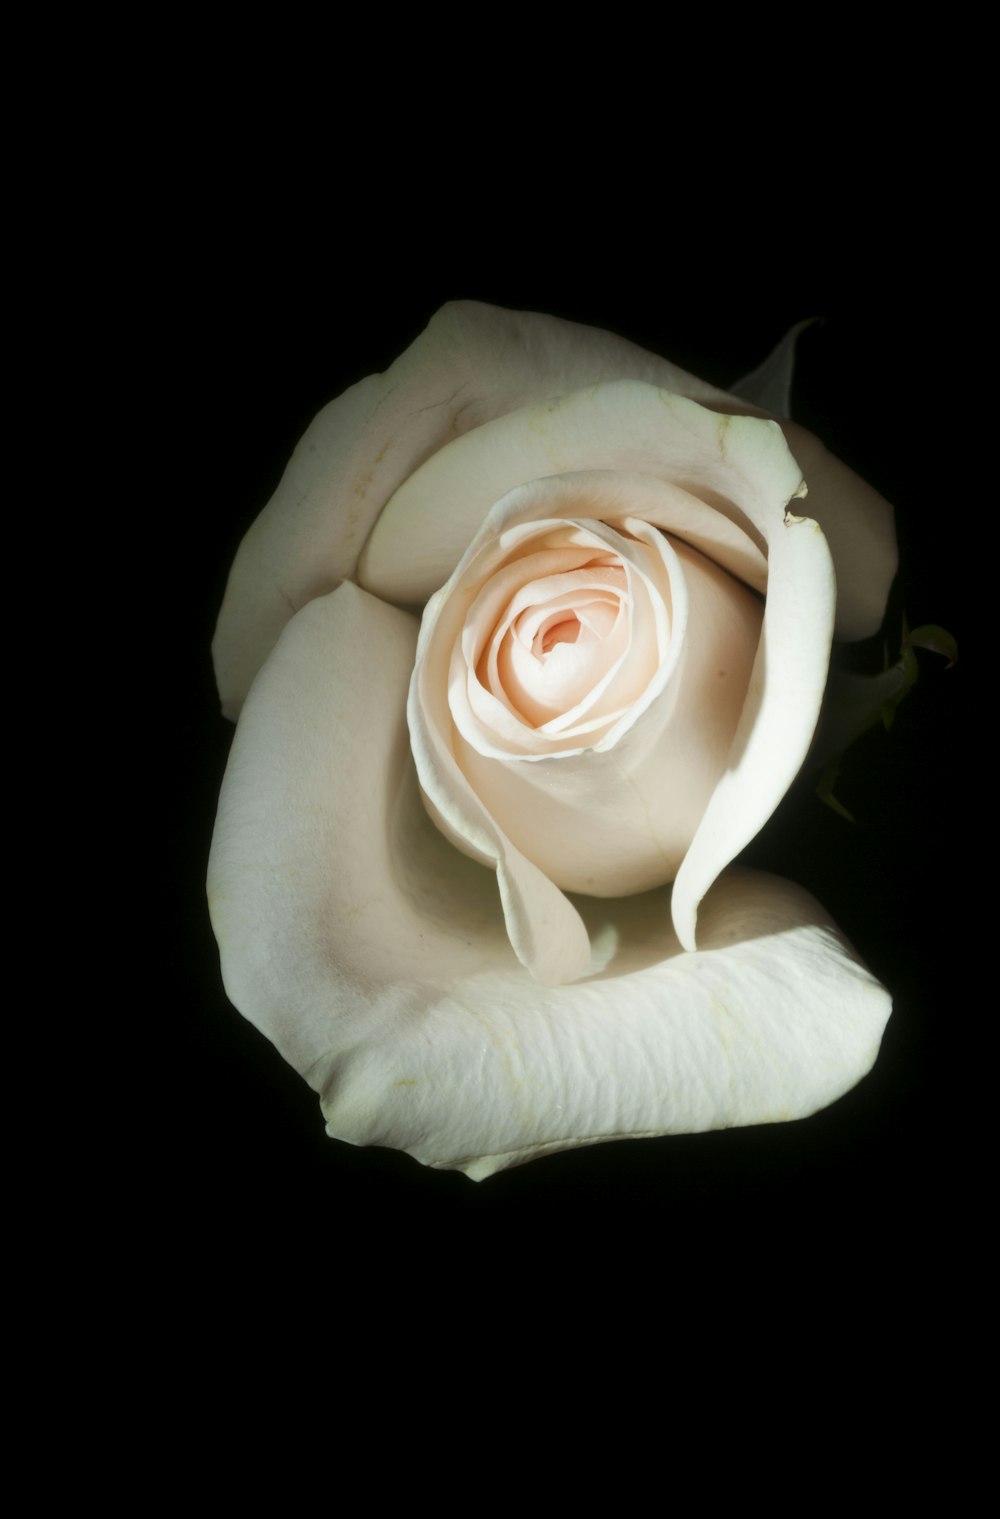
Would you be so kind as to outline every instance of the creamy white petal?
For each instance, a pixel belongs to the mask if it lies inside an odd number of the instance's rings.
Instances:
[[[836,584],[827,542],[815,521],[790,515],[769,525],[769,579],[763,626],[743,711],[727,765],[673,885],[672,918],[680,940],[687,950],[695,948],[698,905],[719,874],[763,827],[795,779],[812,742],[826,685],[834,618]]]
[[[422,602],[444,582],[484,522],[493,504],[517,487],[549,477],[609,472],[646,475],[679,489],[672,503],[661,497],[661,508],[668,513],[671,504],[692,514],[692,497],[716,512],[724,542],[761,544],[742,498],[755,489],[743,472],[754,467],[754,438],[761,453],[792,460],[778,427],[762,419],[719,415],[655,386],[624,380],[594,386],[542,406],[524,407],[442,448],[406,481],[389,501],[366,546],[359,567],[359,581],[375,594],[393,601]],[[729,461],[726,452],[729,437],[739,441],[739,460]],[[803,477],[791,461],[792,491]],[[693,520],[711,533],[707,514]]]
[[[241,543],[230,576],[213,649],[224,712],[235,717],[254,675],[291,616],[309,600],[332,590],[342,578],[354,578],[359,552],[387,500],[423,461],[451,440],[515,408],[538,403],[603,380],[630,375],[706,401],[721,401],[725,393],[613,334],[543,315],[507,311],[473,302],[455,302],[441,308],[418,339],[385,371],[353,386],[320,412],[298,445],[275,494]],[[464,543],[431,589],[442,583],[456,563]]]
[[[539,406],[525,407],[445,446],[402,484],[388,502],[367,543],[359,564],[359,581],[379,596],[402,603],[423,601],[448,577],[495,501],[516,486],[541,477],[581,471],[642,472],[672,483],[688,496],[686,524],[677,498],[673,531],[760,589],[759,560],[746,555],[742,570],[729,558],[742,537],[725,526],[727,521],[747,534],[749,525],[732,503],[739,501],[726,470],[715,470],[706,479],[676,445],[687,440],[681,415],[657,410],[655,390],[625,380],[620,386],[610,383]],[[807,430],[789,422],[781,424],[800,472],[808,484],[810,513],[822,526],[830,544],[838,581],[836,636],[845,639],[862,638],[878,630],[897,563],[892,509],[885,499],[832,454]],[[727,403],[712,402],[724,462],[727,442],[741,437],[741,425],[767,420],[728,414],[742,404],[732,397]],[[693,502],[700,500],[721,516],[715,527]]]
[[[493,875],[452,850],[421,807],[401,715],[417,631],[413,619],[348,586],[306,608],[289,626],[254,686],[236,734],[211,858],[209,898],[231,999],[320,1093],[330,1134],[352,1143],[399,1147],[428,1165],[459,1168],[476,1178],[550,1151],[621,1137],[684,1132],[801,1117],[827,1104],[860,1079],[875,1058],[890,999],[856,960],[816,903],[796,887],[755,873],[734,872],[720,880],[702,910],[700,953],[683,955],[671,930],[666,891],[618,902],[581,901],[595,949],[590,979],[573,986],[541,987],[517,961],[509,946]]]
[[[486,534],[509,534],[515,527],[543,518],[599,519],[613,523],[636,517],[690,545],[756,591],[764,592],[768,576],[764,537],[736,501],[706,490],[707,500],[699,499],[670,479],[631,470],[590,470],[582,468],[531,480],[496,499],[473,544],[481,542]]]
[[[497,966],[428,996],[422,1013],[402,1021],[397,1035],[319,1060],[305,1075],[321,1096],[329,1132],[336,1137],[403,1149],[430,1166],[462,1169],[475,1180],[544,1154],[613,1139],[693,1132],[806,1117],[848,1091],[873,1065],[891,1005],[889,997],[857,960],[819,905],[798,887],[758,873],[734,870],[719,880],[705,909],[705,951],[680,954],[661,892],[601,905],[590,926],[607,962],[594,978],[571,987],[537,988],[520,968],[510,973]]]
[[[808,486],[808,514],[820,525],[830,547],[837,580],[835,637],[847,641],[865,638],[877,633],[882,623],[889,591],[896,573],[898,557],[892,506],[870,485],[830,452],[814,434],[792,422],[781,424]]]

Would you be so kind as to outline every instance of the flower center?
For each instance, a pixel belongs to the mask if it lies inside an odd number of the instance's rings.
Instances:
[[[477,575],[450,658],[448,703],[461,736],[480,754],[529,758],[561,755],[598,745],[654,692],[651,683],[668,667],[672,617],[666,539],[654,529],[630,519],[614,526],[597,519],[581,521],[542,520],[516,527],[473,563]]]
[[[513,596],[494,627],[479,677],[524,721],[536,729],[579,705],[622,656],[628,641],[627,587],[624,569],[610,556],[599,554],[575,568],[529,580]]]
[[[567,617],[556,614],[544,624],[533,641],[532,650],[536,657],[545,657],[555,645],[563,643],[576,643],[581,629],[580,619],[575,613]]]

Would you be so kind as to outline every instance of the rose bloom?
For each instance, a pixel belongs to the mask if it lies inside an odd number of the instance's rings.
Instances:
[[[832,638],[859,639],[878,630],[897,559],[889,505],[802,428],[775,420],[618,337],[551,318],[459,302],[442,309],[406,354],[323,409],[301,441],[272,500],[243,540],[231,573],[213,650],[224,711],[239,721],[221,798],[208,882],[228,995],[317,1090],[333,1137],[404,1149],[428,1165],[460,1168],[476,1179],[543,1153],[613,1138],[697,1131],[805,1116],[839,1097],[872,1066],[891,1003],[814,900],[793,885],[730,865],[779,805],[808,753],[824,693]]]

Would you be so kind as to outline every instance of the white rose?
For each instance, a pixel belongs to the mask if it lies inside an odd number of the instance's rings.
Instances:
[[[832,635],[857,639],[878,629],[896,562],[890,508],[803,430],[746,414],[742,403],[617,337],[548,318],[462,303],[444,308],[403,357],[326,407],[301,441],[275,496],[240,545],[213,650],[225,711],[241,715],[222,795],[210,869],[210,899],[228,993],[319,1092],[331,1135],[356,1143],[389,1145],[477,1177],[541,1153],[613,1137],[695,1131],[806,1115],[848,1090],[872,1065],[890,1004],[812,899],[788,883],[727,867],[772,814],[806,758],[825,688]]]

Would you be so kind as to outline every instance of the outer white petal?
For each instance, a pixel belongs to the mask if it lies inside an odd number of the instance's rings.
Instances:
[[[762,828],[794,780],[811,744],[826,686],[836,591],[829,550],[817,523],[790,515],[769,529],[769,579],[764,620],[744,710],[731,748],[728,768],[717,787],[674,883],[672,906],[673,923],[684,947],[693,950],[699,903],[721,872]]]
[[[442,308],[411,347],[382,374],[365,378],[322,410],[301,439],[274,496],[243,540],[232,569],[214,643],[217,678],[226,714],[235,717],[256,672],[295,610],[355,574],[359,553],[384,504],[419,465],[448,442],[517,407],[539,403],[598,381],[623,377],[641,378],[705,401],[724,401],[725,393],[615,335],[543,315],[507,311],[472,302],[455,302]],[[446,579],[464,547],[464,542],[432,589]],[[400,539],[399,554],[408,554],[408,542]]]
[[[892,508],[869,484],[827,450],[818,437],[790,419],[790,405],[797,339],[815,318],[794,324],[760,367],[733,386],[733,401],[723,409],[740,412],[742,400],[778,419],[809,485],[810,515],[819,522],[830,545],[838,581],[838,594],[835,636],[843,641],[867,637],[879,631],[898,559]]]
[[[731,537],[740,540],[750,524],[738,501],[739,477],[726,465],[721,425],[763,427],[760,419],[724,417],[701,409],[702,430],[713,434],[711,454],[701,446],[691,455],[691,414],[670,405],[675,396],[653,385],[624,380],[594,386],[539,406],[523,407],[449,444],[424,463],[391,498],[374,529],[359,564],[359,583],[384,599],[405,603],[422,603],[448,578],[495,503],[517,487],[548,477],[588,472],[648,475],[678,488],[678,508],[686,500],[690,533],[710,533],[706,513],[696,515],[695,501],[715,509]],[[713,548],[690,537],[693,544],[711,555]]]
[[[804,1116],[832,1101],[862,1077],[875,1058],[890,1001],[804,892],[772,878],[736,871],[719,882],[702,911],[700,952],[680,954],[661,891],[623,902],[583,903],[596,952],[591,980],[551,989],[532,981],[510,951],[491,874],[451,850],[424,814],[417,795],[402,714],[417,632],[413,620],[347,586],[307,608],[292,622],[255,685],[240,723],[224,788],[210,870],[210,897],[229,995],[319,1091],[331,1134],[354,1143],[403,1148],[428,1165],[460,1168],[476,1178],[543,1153],[616,1137],[685,1132]]]
[[[388,502],[373,530],[359,564],[359,581],[376,594],[401,603],[423,603],[450,574],[495,500],[516,486],[537,478],[570,471],[639,471],[668,479],[712,505],[665,435],[666,420],[639,402],[640,386],[610,386],[527,407],[447,445],[403,483]],[[814,434],[792,422],[780,424],[809,490],[810,512],[820,523],[831,547],[838,583],[836,637],[849,640],[869,636],[879,628],[898,561],[891,507],[876,491],[827,450]],[[707,400],[712,411],[737,418],[748,409],[736,397]],[[613,425],[601,426],[595,412],[607,403]],[[707,552],[693,523],[688,541]],[[626,408],[635,403],[635,417],[629,418]],[[705,401],[689,389],[681,394]]]
[[[837,579],[835,635],[840,640],[861,639],[875,634],[881,626],[898,559],[892,508],[878,492],[827,449],[815,435],[796,424],[787,422],[781,424],[809,488],[808,512],[821,526],[830,548]]]

